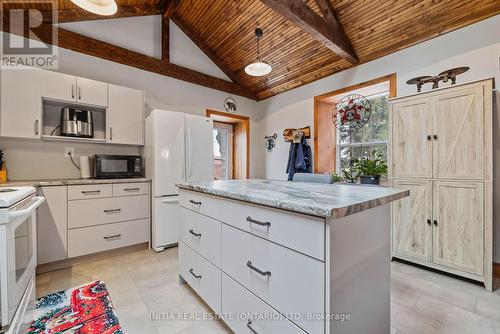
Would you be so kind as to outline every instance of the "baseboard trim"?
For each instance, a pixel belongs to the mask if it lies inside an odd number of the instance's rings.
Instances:
[[[138,244],[105,251],[77,257],[58,261],[40,265],[37,266],[36,271],[37,274],[40,274],[58,270],[71,267],[75,265],[98,260],[106,258],[120,255],[132,252],[147,249],[150,243],[146,242]]]
[[[500,278],[500,263],[493,263],[493,276],[497,278]]]

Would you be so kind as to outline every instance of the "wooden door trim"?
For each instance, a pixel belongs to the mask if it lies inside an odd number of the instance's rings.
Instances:
[[[495,263],[494,261],[493,266],[493,276],[497,278],[500,278],[500,263]]]
[[[246,172],[246,178],[250,178],[250,119],[249,117],[215,110],[207,109],[206,114],[207,117],[216,116],[227,118],[234,120],[234,122],[222,121],[216,120],[216,122],[226,123],[233,124],[233,135],[234,133],[234,124],[242,124],[245,130],[246,144],[246,164],[245,168]],[[236,153],[234,150],[235,145],[233,140],[233,176],[234,178],[235,161]]]
[[[328,98],[345,93],[351,91],[385,82],[389,82],[389,97],[392,98],[396,97],[397,93],[397,76],[395,72],[391,74],[387,75],[370,80],[357,84],[346,87],[340,88],[340,89],[323,94],[314,97],[314,122],[313,120],[314,128],[314,152],[313,156],[314,172],[317,173],[318,171],[318,151],[319,147],[318,143],[319,139],[318,131],[319,113],[319,102]]]

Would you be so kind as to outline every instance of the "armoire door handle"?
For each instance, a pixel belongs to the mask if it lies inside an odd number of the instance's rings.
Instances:
[[[432,137],[429,133],[427,136],[427,140],[429,140],[429,142],[432,138]]]
[[[434,220],[433,223],[436,227],[438,225],[438,221],[436,220]]]
[[[436,134],[433,135],[434,140],[437,140],[438,139],[438,135]]]
[[[428,225],[432,225],[431,219],[427,219],[427,223]]]

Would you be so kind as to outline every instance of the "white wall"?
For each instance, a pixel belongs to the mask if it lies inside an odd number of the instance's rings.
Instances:
[[[166,109],[204,115],[206,108],[224,111],[224,101],[230,94],[108,61],[59,48],[59,71],[66,73],[134,88],[145,90],[147,115],[151,109]],[[14,140],[1,138],[0,149],[5,151],[8,163],[10,179],[67,178],[79,177],[78,170],[72,167],[64,157],[63,153],[66,146],[74,147],[76,157],[83,154],[100,153],[135,154],[139,152],[138,147],[112,145],[69,143],[42,142],[35,140]],[[155,16],[149,17],[133,18],[60,24],[66,29],[93,37],[153,56],[159,57],[162,52],[158,48],[161,33],[158,29],[161,21]],[[182,65],[224,78],[224,74],[177,27],[171,27],[171,47],[173,59],[182,60]],[[250,161],[250,177],[258,177],[263,175],[264,167],[262,163],[263,141],[259,136],[260,132],[254,119],[260,114],[255,101],[233,95],[238,105],[237,113],[251,118],[250,131],[251,138]]]
[[[259,103],[259,107],[265,109],[265,116],[259,120],[259,125],[264,133],[268,135],[276,132],[279,136],[276,149],[273,153],[265,153],[265,178],[283,179],[287,176],[282,172],[286,167],[289,144],[283,142],[281,134],[285,127],[301,127],[313,124],[313,97],[325,93],[341,88],[393,73],[397,73],[397,86],[398,96],[410,94],[415,92],[415,86],[406,85],[406,81],[410,78],[422,75],[433,75],[450,68],[461,66],[469,66],[471,70],[458,78],[459,83],[494,77],[498,86],[500,82],[500,15],[491,18],[393,54],[292,90],[263,101]],[[495,103],[494,134],[495,179],[500,180],[500,108],[498,103]],[[495,261],[500,262],[500,218],[498,214],[500,209],[500,189],[499,182],[495,182],[495,190],[494,206],[496,210],[495,215]],[[496,91],[496,101],[500,101],[500,92]],[[427,85],[425,89],[431,88]]]

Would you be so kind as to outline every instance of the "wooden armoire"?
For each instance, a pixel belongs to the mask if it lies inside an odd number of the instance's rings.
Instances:
[[[490,79],[471,83],[457,85],[390,100],[388,161],[390,185],[394,187],[410,190],[410,197],[396,202],[392,205],[392,256],[415,263],[478,281],[483,282],[487,290],[492,291],[492,275],[493,167],[492,108],[494,81]]]

